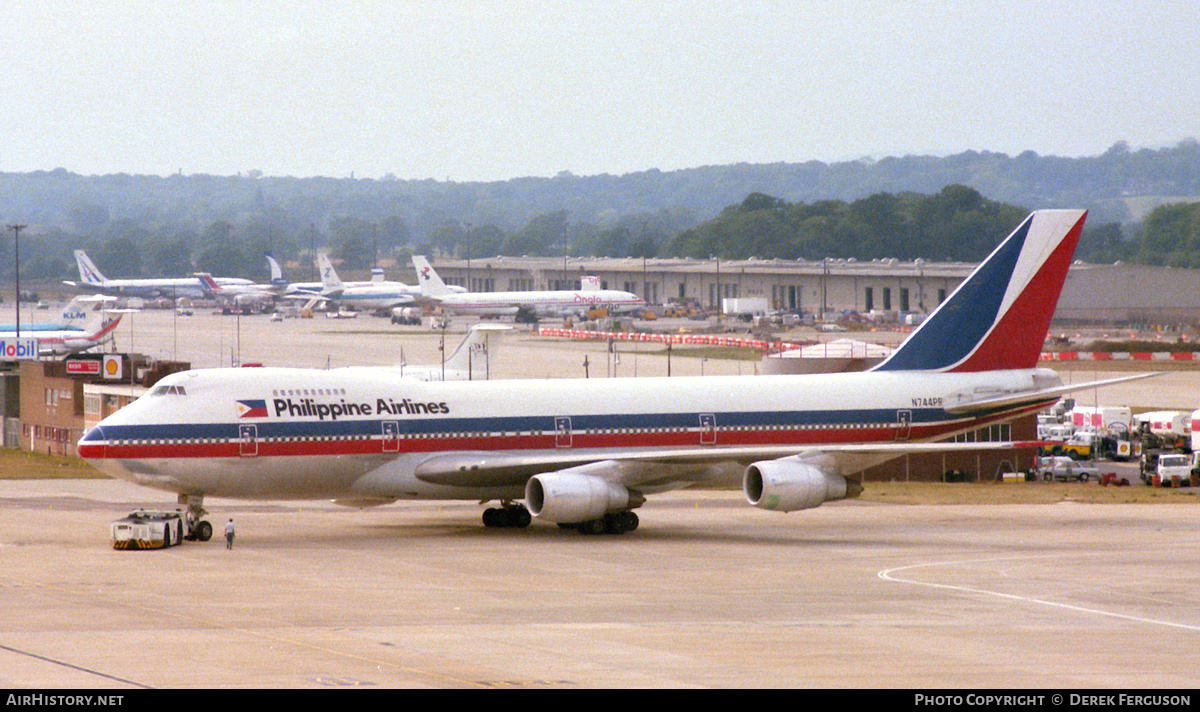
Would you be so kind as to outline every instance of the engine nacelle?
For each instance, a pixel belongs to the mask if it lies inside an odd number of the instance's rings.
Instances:
[[[840,476],[827,473],[815,466],[785,459],[753,463],[746,469],[743,479],[743,490],[748,502],[754,506],[775,511],[788,512],[816,507],[824,502],[856,496],[861,492],[861,486]]]
[[[540,519],[565,524],[572,524],[600,518],[609,513],[637,507],[644,502],[644,497],[604,478],[569,470],[540,474],[529,479],[526,485],[526,506],[531,513]]]

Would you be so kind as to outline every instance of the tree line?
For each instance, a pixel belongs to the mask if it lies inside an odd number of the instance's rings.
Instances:
[[[315,278],[309,267],[311,252],[328,249],[350,274],[389,256],[406,265],[409,253],[478,258],[496,255],[652,256],[796,258],[851,257],[976,261],[1033,207],[1083,207],[1091,213],[1077,257],[1098,262],[1126,261],[1187,267],[1200,266],[1195,200],[1200,200],[1200,145],[1189,139],[1167,148],[1134,150],[1121,141],[1100,156],[1067,159],[1025,152],[1016,156],[970,151],[947,157],[914,156],[824,164],[819,162],[716,166],[667,172],[652,170],[621,176],[560,176],[481,183],[356,179],[266,177],[255,171],[236,176],[81,176],[62,169],[21,174],[0,173],[0,221],[30,225],[21,234],[22,277],[37,280],[71,279],[75,273],[72,249],[83,248],[110,277],[173,276],[198,272],[266,279],[265,251],[301,267],[292,278]],[[13,277],[11,230],[0,233],[0,280]]]
[[[400,220],[373,223],[353,217],[333,221],[327,233],[311,229],[291,236],[274,234],[270,225],[239,230],[226,221],[216,221],[198,233],[181,230],[158,232],[133,220],[109,222],[93,232],[79,235],[59,228],[21,237],[22,279],[53,281],[76,278],[73,249],[85,249],[109,278],[188,275],[198,271],[266,280],[265,252],[303,266],[290,279],[317,279],[307,268],[315,251],[328,250],[348,274],[366,271],[381,258],[390,258],[407,271],[411,254],[480,259],[494,256],[653,257],[816,260],[825,258],[884,259],[978,262],[1030,212],[1028,208],[989,200],[972,188],[952,184],[932,195],[879,193],[855,201],[825,200],[792,203],[757,191],[696,226],[676,231],[651,216],[623,220],[607,227],[572,222],[564,209],[536,217],[520,230],[506,231],[492,224],[476,226],[447,220],[418,244]],[[1126,225],[1115,222],[1086,225],[1075,258],[1104,264],[1117,261],[1200,269],[1200,203],[1178,203],[1155,207],[1142,222]],[[0,270],[11,274],[11,230],[0,241]]]

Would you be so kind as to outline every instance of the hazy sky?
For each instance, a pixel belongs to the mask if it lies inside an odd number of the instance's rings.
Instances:
[[[986,0],[600,1],[319,0],[4,0],[0,5],[1,173],[64,168],[78,173],[231,174],[253,170],[281,176],[383,177],[471,181],[570,173],[586,175],[734,163],[825,161],[911,153],[944,154],[968,149],[1078,156],[1099,154],[1118,140],[1151,149],[1200,135],[1200,5],[1194,0]]]

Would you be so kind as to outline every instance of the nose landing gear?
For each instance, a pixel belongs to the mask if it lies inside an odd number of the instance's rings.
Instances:
[[[185,539],[196,541],[208,541],[212,538],[213,530],[211,523],[201,518],[208,513],[203,507],[203,495],[185,495],[181,494],[178,498],[178,503],[187,507],[184,519],[186,530]]]

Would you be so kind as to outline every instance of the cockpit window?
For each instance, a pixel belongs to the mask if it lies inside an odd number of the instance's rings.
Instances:
[[[150,396],[177,395],[182,396],[186,395],[186,389],[182,386],[174,385],[170,386],[166,385],[159,385],[150,392]]]

